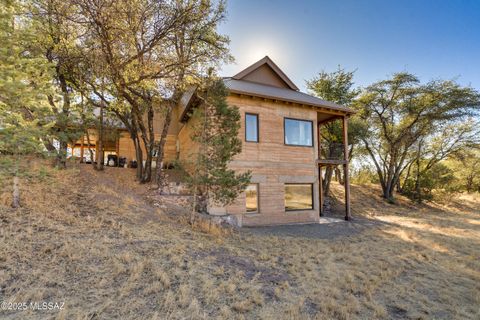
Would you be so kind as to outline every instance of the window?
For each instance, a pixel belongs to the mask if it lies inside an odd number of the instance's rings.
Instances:
[[[258,142],[259,140],[258,127],[258,115],[256,114],[252,114],[246,113],[245,116],[245,140],[249,142]]]
[[[299,120],[295,119],[285,118],[284,121],[284,129],[285,133],[284,140],[285,144],[289,145],[304,146],[313,146],[313,128],[312,121],[304,120]]]
[[[285,211],[302,210],[309,210],[313,209],[313,184],[285,184]]]
[[[254,213],[259,211],[258,208],[258,184],[249,184],[246,189],[246,212],[249,213]]]

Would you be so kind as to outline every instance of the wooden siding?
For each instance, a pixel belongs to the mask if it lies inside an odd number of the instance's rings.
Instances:
[[[268,225],[292,223],[305,223],[318,221],[318,193],[318,172],[316,164],[317,155],[316,144],[317,131],[316,133],[317,112],[310,108],[281,103],[268,100],[236,96],[231,95],[228,99],[229,104],[237,106],[241,114],[241,127],[239,136],[242,141],[242,152],[231,162],[230,167],[240,172],[248,170],[252,171],[252,183],[259,183],[259,213],[250,214],[246,213],[245,194],[240,195],[235,203],[225,208],[226,213],[237,215],[244,226],[259,225]],[[284,204],[284,183],[312,183],[314,187],[314,209],[302,211],[285,211]],[[284,117],[313,121],[313,147],[304,147],[284,145]],[[255,113],[259,115],[259,142],[245,142],[245,113]]]
[[[136,160],[135,148],[133,143],[128,132],[122,132],[119,139],[119,157],[126,157],[128,162],[132,160]],[[176,149],[176,141],[177,137],[173,134],[168,134],[165,146],[165,162],[170,162],[175,160],[177,152]],[[160,141],[160,133],[155,133],[155,140]],[[146,154],[145,151],[142,144],[143,155],[145,158]]]
[[[316,146],[316,130],[317,112],[313,109],[276,102],[237,96],[228,96],[228,103],[238,107],[241,115],[241,127],[238,135],[242,142],[242,151],[228,166],[238,172],[244,172],[248,170],[252,171],[252,183],[259,183],[259,213],[246,213],[245,193],[241,194],[233,204],[226,207],[216,207],[212,205],[209,209],[210,213],[219,215],[228,214],[236,215],[243,226],[317,222],[319,217],[317,196],[318,192],[318,171],[316,162],[317,156],[316,147],[304,147],[284,145],[284,117],[308,120],[313,121],[313,145]],[[313,184],[314,209],[301,211],[285,211],[284,200],[284,189],[285,183],[309,183]],[[190,119],[180,130],[178,137],[180,153],[179,157],[189,172],[193,170],[192,165],[199,147],[193,143],[190,138],[195,119]],[[254,113],[259,115],[259,142],[245,142],[245,113]]]
[[[196,120],[191,117],[188,122],[181,128],[178,135],[179,153],[179,159],[182,164],[187,171],[191,173],[194,171],[193,166],[197,158],[198,148],[198,144],[197,144],[191,140],[191,137]]]

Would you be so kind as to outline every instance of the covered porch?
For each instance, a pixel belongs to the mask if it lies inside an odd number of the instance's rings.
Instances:
[[[324,186],[324,175],[328,168],[333,169],[341,166],[343,170],[344,201],[345,205],[345,220],[351,220],[350,186],[349,173],[349,155],[348,132],[348,119],[352,112],[347,113],[330,110],[323,110],[317,113],[317,144],[318,156],[316,163],[318,167],[319,191],[319,207],[320,217],[325,216],[325,210],[324,206],[325,198],[323,186]],[[328,141],[322,134],[322,127],[328,125],[332,125],[335,120],[341,129],[341,142],[336,142]]]
[[[108,132],[104,133],[104,137],[102,143],[102,150],[100,150],[100,145],[99,136],[96,129],[88,129],[88,134],[84,134],[76,141],[68,145],[68,155],[80,159],[80,163],[85,163],[98,162],[100,154],[103,152],[104,165],[108,165],[108,155],[115,155],[118,162],[120,144],[118,130],[108,130]]]

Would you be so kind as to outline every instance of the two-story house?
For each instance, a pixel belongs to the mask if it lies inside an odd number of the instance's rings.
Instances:
[[[345,165],[347,174],[345,181],[346,193],[346,219],[350,218],[348,170],[348,159],[319,159],[319,142],[318,128],[321,124],[337,119],[342,119],[344,124],[344,138],[347,132],[347,118],[354,112],[345,107],[300,92],[298,88],[268,56],[259,61],[232,77],[223,79],[229,90],[228,103],[238,107],[241,115],[240,137],[243,143],[242,151],[230,164],[231,168],[241,171],[250,170],[252,174],[251,183],[232,205],[221,208],[210,208],[210,214],[225,215],[235,215],[239,224],[244,226],[318,222],[322,205],[320,176],[322,167],[329,165]],[[190,156],[191,145],[188,138],[189,126],[187,117],[191,95],[186,95],[178,111],[180,122],[185,122],[178,132],[179,150],[180,158]],[[349,144],[346,140],[344,148]]]
[[[237,106],[241,114],[241,128],[239,134],[242,141],[242,151],[230,164],[231,168],[241,171],[250,170],[252,174],[251,183],[232,205],[220,208],[210,208],[210,214],[221,215],[234,215],[239,225],[247,226],[318,222],[322,212],[323,203],[322,194],[322,167],[330,165],[343,165],[345,169],[345,192],[346,220],[350,218],[348,166],[347,118],[355,112],[345,107],[300,92],[298,88],[268,56],[237,74],[224,80],[229,92],[227,99],[229,104]],[[189,111],[194,105],[195,96],[193,92],[187,92],[179,105],[174,111],[166,145],[165,161],[189,158],[195,150],[190,139]],[[342,159],[320,159],[320,151],[319,127],[327,122],[339,119],[343,122],[344,143]],[[122,133],[116,142],[115,149],[117,156],[135,159],[134,149],[127,133]],[[160,135],[160,120],[155,131]]]

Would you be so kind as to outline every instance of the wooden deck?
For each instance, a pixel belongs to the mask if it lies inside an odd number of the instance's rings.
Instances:
[[[328,159],[317,159],[316,161],[319,166],[339,165],[343,165],[347,164],[348,161],[346,160]]]

